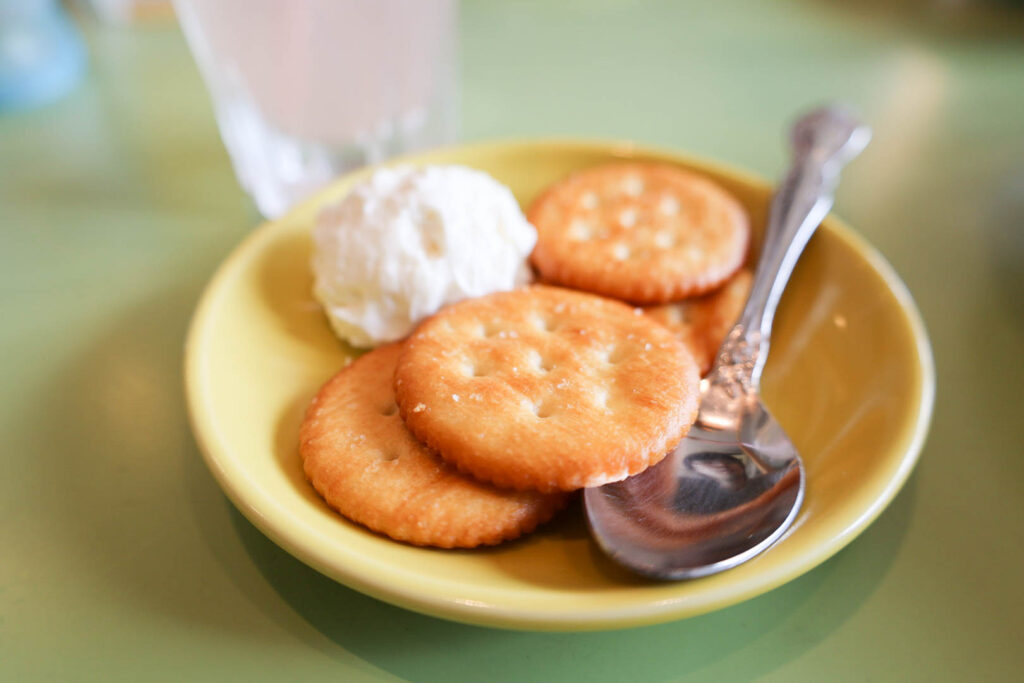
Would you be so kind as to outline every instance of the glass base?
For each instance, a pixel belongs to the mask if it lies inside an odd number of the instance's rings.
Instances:
[[[294,137],[277,130],[266,122],[255,107],[242,100],[222,100],[217,110],[218,125],[240,184],[252,197],[260,213],[267,218],[277,218],[297,202],[323,187],[336,177],[356,168],[377,163],[391,157],[455,141],[455,126],[450,124],[445,128],[429,118],[423,110],[414,110],[394,119],[382,121],[372,131],[359,135],[348,144],[336,145]]]

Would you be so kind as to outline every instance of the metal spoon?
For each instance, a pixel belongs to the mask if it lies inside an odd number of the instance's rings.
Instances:
[[[719,350],[714,367],[701,384],[701,404],[697,420],[682,443],[659,464],[624,481],[585,490],[585,505],[592,534],[604,552],[621,564],[641,574],[660,579],[697,578],[731,568],[761,553],[780,537],[794,520],[804,497],[805,477],[801,458],[783,430],[759,400],[759,380],[768,352],[772,320],[781,295],[803,248],[832,205],[841,167],[861,152],[870,139],[870,130],[847,111],[832,107],[815,110],[797,121],[791,132],[792,168],[773,199],[765,238],[751,293],[741,316]]]

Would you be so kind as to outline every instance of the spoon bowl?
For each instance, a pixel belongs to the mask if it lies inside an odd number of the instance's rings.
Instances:
[[[775,542],[793,521],[804,497],[805,473],[795,449],[775,419],[758,403],[744,417],[737,429],[716,429],[698,422],[677,448],[658,464],[640,475],[584,493],[592,533],[609,556],[647,576],[670,579],[694,578],[712,574],[744,562]]]

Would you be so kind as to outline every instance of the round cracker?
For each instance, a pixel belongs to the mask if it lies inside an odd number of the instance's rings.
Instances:
[[[495,544],[530,531],[553,516],[568,501],[565,495],[501,490],[460,473],[431,453],[408,432],[399,416],[392,389],[394,368],[401,346],[394,344],[373,350],[346,367],[325,384],[309,406],[300,434],[300,451],[307,477],[327,503],[347,518],[402,542],[448,548]]]
[[[538,240],[530,259],[546,281],[642,304],[663,303],[709,292],[724,283],[743,264],[750,239],[749,221],[743,208],[733,196],[704,176],[665,164],[629,162],[608,164],[580,171],[550,187],[529,209],[527,216],[538,230]]]
[[[751,272],[744,268],[739,271],[720,289],[702,296],[661,305],[644,308],[644,313],[668,328],[688,347],[696,360],[702,377],[710,370],[718,350],[740,315],[750,293],[753,277]]]
[[[406,343],[395,370],[395,394],[408,429],[448,461],[476,477],[507,487],[545,491],[578,489],[624,479],[661,460],[683,437],[696,416],[699,386],[697,367],[689,352],[668,330],[623,303],[584,293],[540,285],[456,303],[423,322]]]

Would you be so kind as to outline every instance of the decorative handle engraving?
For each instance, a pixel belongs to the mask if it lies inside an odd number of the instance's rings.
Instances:
[[[803,118],[793,131],[794,158],[791,170],[774,197],[750,296],[739,319],[720,348],[712,371],[704,381],[708,383],[698,419],[707,427],[726,428],[733,426],[740,409],[746,402],[757,397],[760,376],[769,350],[771,328],[776,308],[794,267],[808,240],[830,210],[841,167],[860,152],[870,139],[870,131],[849,113],[837,108],[822,108]]]

